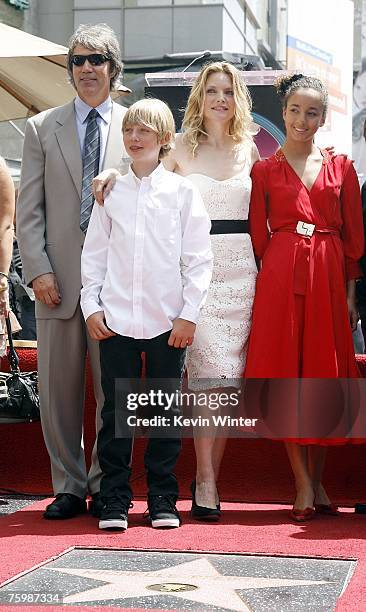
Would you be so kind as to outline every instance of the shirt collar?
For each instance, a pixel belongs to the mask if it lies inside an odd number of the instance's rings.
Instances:
[[[81,123],[85,122],[92,107],[87,104],[78,96],[76,96],[74,104],[75,104],[75,110],[78,118]],[[98,106],[96,108],[100,116],[105,123],[109,123],[111,115],[112,109],[112,100],[110,96]]]
[[[155,185],[157,181],[159,181],[168,171],[164,167],[162,163],[160,162],[156,169],[148,176],[143,178],[142,180],[138,178],[135,174],[132,169],[131,164],[129,165],[128,172],[128,176],[130,181],[137,187],[139,187],[142,181]]]

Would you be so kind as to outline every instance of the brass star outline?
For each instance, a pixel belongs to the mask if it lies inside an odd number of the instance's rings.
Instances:
[[[174,592],[159,592],[159,597],[167,595],[194,602],[223,608],[235,612],[250,612],[251,608],[247,606],[236,590],[250,589],[273,588],[284,586],[313,586],[323,584],[329,584],[329,581],[321,581],[269,578],[246,576],[229,576],[220,574],[207,558],[201,558],[158,570],[143,572],[69,568],[61,568],[53,567],[48,569],[54,571],[106,582],[107,584],[65,597],[62,603],[81,603],[129,598],[150,597],[158,595],[156,591],[148,590],[148,586],[157,582],[178,582],[196,585],[198,589],[194,591]]]

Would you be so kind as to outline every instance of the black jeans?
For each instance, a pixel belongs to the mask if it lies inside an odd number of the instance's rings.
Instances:
[[[146,379],[166,379],[172,380],[171,392],[180,388],[184,368],[185,350],[168,346],[169,331],[151,339],[143,340],[117,335],[100,342],[100,351],[102,386],[105,397],[105,402],[101,413],[102,425],[98,435],[98,457],[103,474],[100,491],[103,500],[116,496],[127,506],[133,495],[129,484],[133,436],[121,437],[116,430],[116,425],[132,414],[127,408],[126,400],[116,405],[116,379],[125,379],[121,381],[129,390],[129,380],[141,378],[142,362],[141,353],[145,351],[145,373]],[[150,495],[170,495],[176,500],[178,496],[178,482],[173,472],[181,447],[180,435],[174,435],[170,434],[162,437],[149,437],[144,459],[147,472],[148,491]],[[172,412],[180,413],[179,406],[175,405]],[[154,415],[154,406],[151,406],[150,418]]]

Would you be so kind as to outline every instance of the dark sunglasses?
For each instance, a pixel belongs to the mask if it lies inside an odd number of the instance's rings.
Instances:
[[[110,60],[110,58],[102,54],[95,53],[87,55],[72,55],[70,59],[70,63],[78,67],[83,66],[86,60],[93,66],[99,66]]]

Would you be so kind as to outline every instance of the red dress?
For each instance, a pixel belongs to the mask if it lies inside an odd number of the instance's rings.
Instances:
[[[358,262],[364,251],[363,222],[358,180],[351,161],[342,155],[331,156],[324,150],[321,169],[310,191],[305,186],[279,149],[275,155],[254,165],[252,172],[252,190],[249,215],[251,236],[255,254],[263,263],[258,275],[253,310],[253,317],[245,373],[246,378],[350,378],[359,376],[355,359],[346,298],[346,280],[362,276]],[[311,238],[294,232],[299,221],[314,224],[316,228]]]

